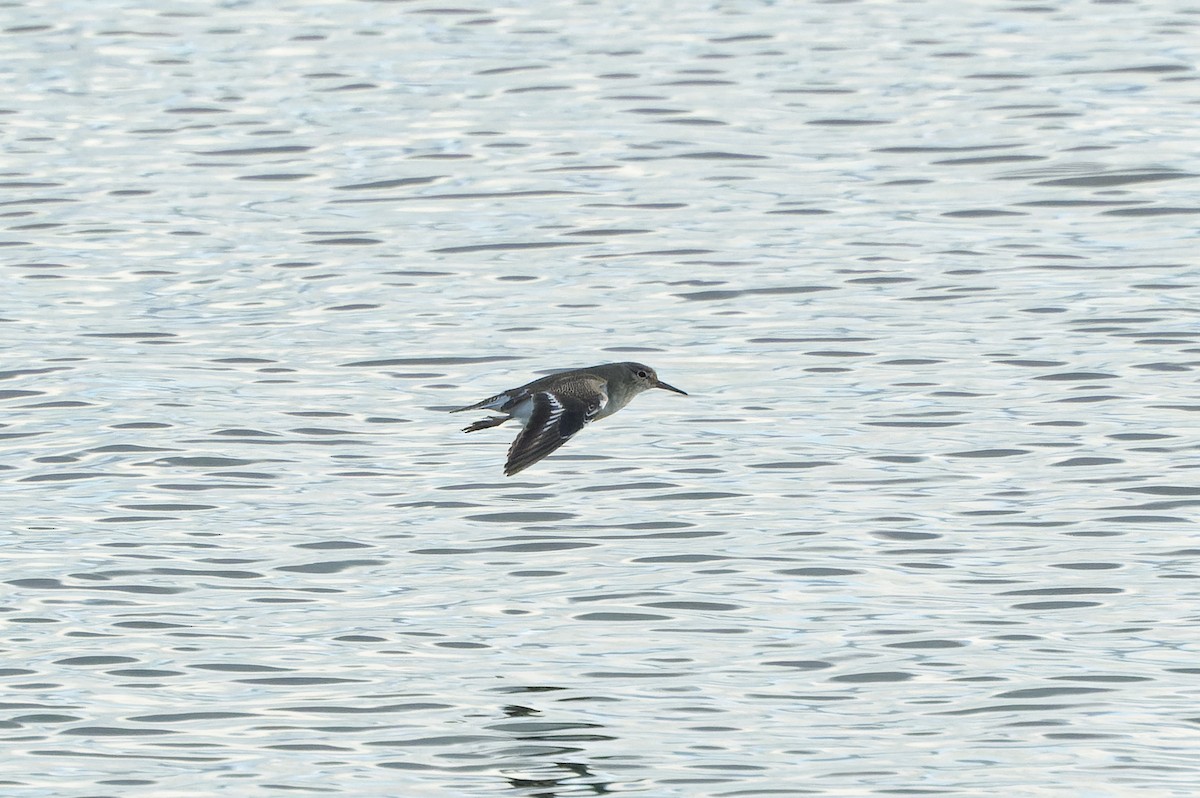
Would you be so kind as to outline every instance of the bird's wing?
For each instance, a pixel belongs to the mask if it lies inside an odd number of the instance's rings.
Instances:
[[[596,415],[608,400],[603,394],[597,401],[591,402],[572,396],[558,396],[548,391],[541,391],[531,395],[533,405],[529,419],[510,447],[505,468],[506,477],[515,474],[547,456],[565,443]]]

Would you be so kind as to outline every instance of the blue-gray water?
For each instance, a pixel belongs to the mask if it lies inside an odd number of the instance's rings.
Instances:
[[[1197,8],[1186,3],[538,2],[495,7],[417,2],[157,3],[14,2],[2,11],[3,98],[0,509],[1,790],[22,798],[249,796],[865,796],[1191,796],[1200,777],[1200,537],[1197,533],[1200,320]],[[511,429],[460,434],[465,418],[444,413],[557,367],[644,360],[691,397],[652,391],[512,480],[500,475]]]

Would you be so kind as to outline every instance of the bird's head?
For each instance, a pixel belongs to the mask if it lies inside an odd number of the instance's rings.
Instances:
[[[653,368],[637,362],[627,362],[622,364],[629,371],[640,391],[656,388],[667,390],[686,396],[686,392],[661,381]]]

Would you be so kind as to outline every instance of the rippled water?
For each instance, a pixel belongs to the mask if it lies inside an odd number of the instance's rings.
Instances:
[[[1196,8],[1183,3],[541,3],[492,8],[413,2],[300,2],[284,4],[13,3],[6,9],[4,127],[0,510],[4,524],[2,786],[12,796],[367,796],[1192,795],[1200,776],[1197,429],[1200,303],[1197,299]],[[509,428],[464,436],[449,410],[554,369],[629,358],[647,362],[691,397],[651,391],[515,479],[501,476]]]

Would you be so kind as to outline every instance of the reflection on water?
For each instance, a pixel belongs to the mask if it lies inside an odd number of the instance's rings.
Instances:
[[[658,796],[937,794],[1190,794],[1196,781],[1195,642],[1195,369],[1200,360],[1195,264],[1194,67],[1180,49],[1195,22],[1183,4],[967,7],[922,3],[473,8],[374,3],[188,9],[32,3],[5,32],[16,87],[0,107],[12,155],[4,176],[7,358],[0,368],[4,543],[4,783],[24,795],[530,795],[644,794]],[[691,397],[646,397],[515,479],[498,475],[509,433],[464,437],[446,410],[545,370],[627,358],[654,363]]]

